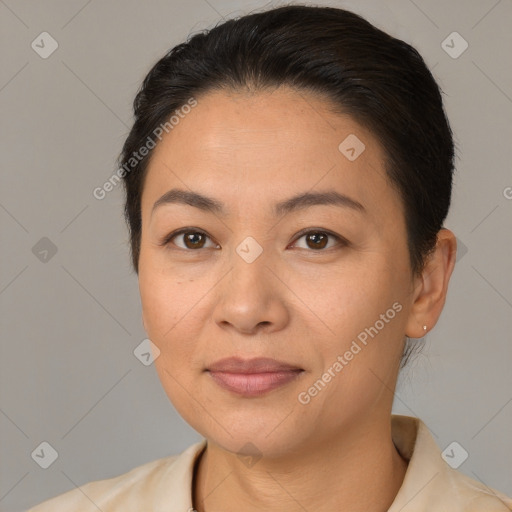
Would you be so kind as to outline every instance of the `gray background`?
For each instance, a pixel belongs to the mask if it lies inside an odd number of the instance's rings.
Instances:
[[[83,483],[118,475],[142,463],[179,452],[200,438],[176,413],[162,389],[153,366],[144,366],[132,353],[146,335],[142,329],[137,281],[129,266],[127,234],[122,217],[122,190],[119,186],[100,202],[91,193],[115,171],[115,160],[131,123],[131,103],[142,78],[161,55],[192,32],[209,27],[223,18],[282,3],[240,0],[52,1],[0,0],[0,105],[2,157],[0,208],[2,247],[0,274],[1,327],[0,426],[2,450],[0,460],[0,511],[19,511]],[[460,250],[445,310],[437,327],[426,337],[424,353],[401,374],[393,412],[421,417],[429,427],[442,450],[455,440],[470,454],[458,470],[512,495],[512,441],[510,436],[512,421],[512,311],[511,233],[512,223],[512,132],[512,76],[509,57],[512,49],[512,1],[375,0],[321,3],[355,10],[386,31],[415,45],[422,54],[445,92],[446,106],[458,146],[457,172],[451,212],[447,224],[459,238]],[[59,453],[49,469],[42,469],[30,455],[45,440]],[[453,59],[441,44],[455,30],[470,44],[465,52]],[[45,60],[30,45],[45,30],[60,46]],[[462,48],[460,40],[448,41],[454,53]]]

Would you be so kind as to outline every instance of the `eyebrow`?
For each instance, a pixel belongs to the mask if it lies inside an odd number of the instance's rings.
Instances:
[[[273,213],[276,217],[307,208],[318,205],[330,205],[348,208],[358,211],[362,213],[366,213],[365,207],[359,202],[343,194],[333,191],[325,191],[321,192],[308,192],[302,193],[280,202],[273,204]],[[192,206],[208,213],[212,213],[220,216],[224,218],[227,214],[223,203],[213,198],[194,192],[175,188],[170,190],[163,195],[153,204],[151,216],[157,208],[165,204],[182,204]]]

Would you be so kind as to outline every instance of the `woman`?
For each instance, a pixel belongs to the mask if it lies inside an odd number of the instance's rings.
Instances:
[[[158,373],[167,395],[183,418],[205,438],[179,455],[156,460],[112,479],[93,482],[38,505],[32,511],[187,511],[276,510],[425,511],[506,511],[512,507],[511,499],[449,467],[421,419],[390,414],[398,373],[411,352],[410,338],[421,338],[435,325],[441,313],[455,261],[455,235],[443,226],[450,204],[454,151],[451,131],[444,112],[439,88],[416,49],[380,31],[354,13],[332,8],[289,6],[228,21],[175,47],[152,68],[134,102],[135,123],[123,147],[118,174],[124,179],[133,264],[139,279],[144,327],[150,339]]]

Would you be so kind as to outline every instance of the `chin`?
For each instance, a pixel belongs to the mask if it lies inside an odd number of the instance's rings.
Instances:
[[[296,440],[293,433],[283,431],[278,435],[273,433],[269,436],[262,432],[256,433],[251,429],[247,430],[237,430],[231,436],[223,432],[212,432],[210,436],[206,437],[209,441],[219,446],[224,450],[242,458],[246,457],[276,459],[289,455],[289,453],[296,450]]]
[[[239,409],[229,414],[220,414],[213,419],[204,413],[200,416],[194,415],[182,415],[189,425],[211,443],[217,445],[226,451],[240,456],[278,458],[301,449],[297,446],[307,441],[305,424],[298,426],[292,415],[287,416],[290,410],[282,408],[283,413],[276,418],[274,406],[266,415],[262,410],[258,415],[253,411],[246,409],[245,413]]]

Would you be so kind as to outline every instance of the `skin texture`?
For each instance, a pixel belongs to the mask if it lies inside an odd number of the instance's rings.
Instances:
[[[309,510],[387,511],[402,483],[407,465],[392,444],[390,414],[405,335],[418,338],[424,335],[423,324],[432,329],[441,313],[455,259],[456,237],[447,229],[440,230],[438,244],[421,275],[411,274],[403,208],[400,196],[385,174],[382,149],[374,136],[348,116],[331,113],[323,99],[283,87],[268,92],[210,92],[197,98],[199,104],[156,146],[148,168],[142,199],[142,230],[139,276],[144,328],[160,352],[155,364],[164,389],[181,416],[208,441],[208,447],[198,462],[193,492],[196,511]],[[219,387],[205,370],[212,362],[231,356],[276,358],[304,369],[300,377],[260,397],[241,397]],[[395,302],[403,307],[308,404],[299,403],[298,396],[317,381],[364,329],[374,325]],[[335,190],[363,204],[365,211],[330,205],[320,205],[274,217],[272,205],[300,193]],[[165,204],[151,211],[156,200],[173,187],[198,192],[223,202],[228,213],[224,217],[181,204]],[[208,236],[194,249],[181,234],[164,246],[158,243],[172,232],[187,226]],[[351,133],[365,143],[365,150],[352,162],[337,147]],[[249,264],[235,250],[250,235],[264,251]],[[322,249],[298,231],[307,228],[316,233],[326,230],[349,241],[345,244],[331,236]],[[252,465],[239,454],[259,456]]]

